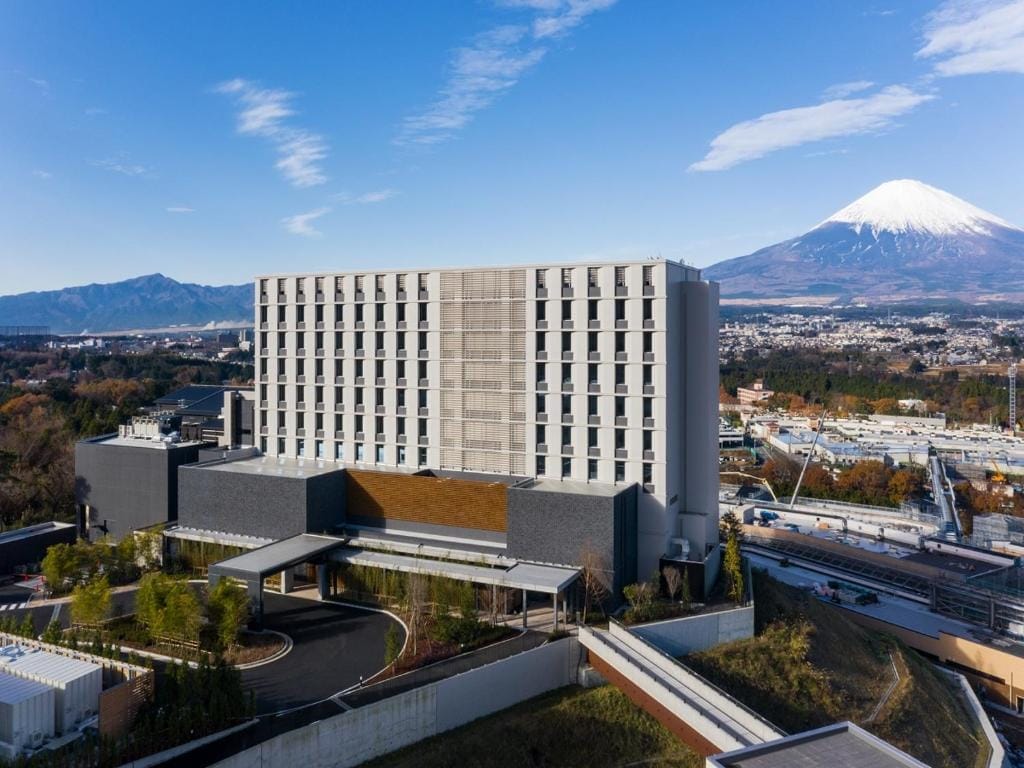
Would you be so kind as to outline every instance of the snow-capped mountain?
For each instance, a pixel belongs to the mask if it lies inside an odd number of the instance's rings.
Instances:
[[[953,195],[915,180],[896,180],[882,184],[828,218],[802,236],[773,245],[749,255],[724,261],[704,270],[705,277],[720,282],[723,297],[754,303],[792,298],[793,302],[899,301],[950,299],[973,301],[1024,300],[1024,275],[1017,272],[1024,263],[1024,230]]]

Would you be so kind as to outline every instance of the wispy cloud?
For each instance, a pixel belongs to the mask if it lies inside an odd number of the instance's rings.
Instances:
[[[853,99],[834,99],[817,105],[773,112],[732,126],[712,140],[710,149],[704,158],[688,167],[692,171],[715,171],[724,170],[779,150],[821,140],[875,132],[892,126],[896,118],[911,111],[919,105],[933,98],[931,94],[916,92],[904,86],[889,86],[871,95]]]
[[[43,94],[50,94],[50,83],[46,80],[42,78],[28,77],[28,81],[37,87]]]
[[[826,100],[830,100],[844,98],[855,93],[862,92],[871,88],[876,84],[872,81],[862,80],[848,82],[835,84],[830,86],[823,91],[822,98]]]
[[[293,234],[308,237],[319,237],[323,234],[313,226],[313,222],[323,216],[330,212],[331,208],[322,207],[311,211],[283,218],[281,222],[287,231]]]
[[[250,81],[236,78],[216,86],[217,92],[233,96],[240,108],[237,130],[240,134],[261,136],[272,142],[278,154],[278,159],[275,166],[293,186],[303,188],[323,184],[328,180],[322,168],[322,161],[327,157],[328,147],[322,136],[307,130],[286,124],[287,120],[297,114],[292,104],[296,94],[281,89],[265,89]]]
[[[333,198],[343,205],[359,205],[380,203],[390,199],[398,195],[398,191],[389,188],[380,190],[368,192],[357,195],[345,192],[334,195]]]
[[[1024,0],[955,0],[946,3],[928,17],[924,31],[925,45],[917,51],[917,57],[933,59],[935,72],[942,76],[951,76],[999,72],[1024,74]]]
[[[567,4],[556,11],[535,20],[533,24],[533,32],[535,37],[539,39],[561,36],[582,23],[586,17],[595,12],[607,9],[614,4],[617,0],[568,0]]]
[[[124,155],[114,157],[89,161],[92,166],[130,177],[137,177],[149,175],[152,169],[142,164],[131,161]]]
[[[52,178],[52,173],[42,169],[35,169],[32,171],[32,175],[39,179],[44,180],[48,180]]]
[[[804,157],[808,158],[832,156],[835,155],[845,155],[851,153],[848,148],[833,148],[835,149],[822,150],[805,153]]]
[[[165,208],[166,212],[173,214],[187,214],[195,212],[195,209],[187,206],[170,206]]]
[[[499,0],[499,5],[515,9],[527,9],[533,13],[533,18],[524,23],[499,26],[480,34],[468,45],[455,50],[450,61],[448,78],[434,102],[423,111],[408,117],[402,122],[395,144],[436,144],[451,138],[500,95],[512,87],[545,57],[547,50],[541,41],[562,36],[583,22],[588,15],[612,6],[617,0]]]

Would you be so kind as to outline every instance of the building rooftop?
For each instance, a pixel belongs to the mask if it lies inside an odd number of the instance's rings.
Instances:
[[[929,768],[924,764],[852,723],[843,722],[708,758],[708,765],[717,768],[821,768],[826,765],[830,768]]]
[[[328,461],[309,459],[297,459],[281,457],[260,456],[235,460],[217,460],[204,464],[192,465],[196,468],[212,471],[294,478],[305,478],[337,472],[345,468],[342,464]]]
[[[0,533],[0,544],[5,544],[13,541],[20,540],[43,534],[58,529],[73,528],[75,524],[55,521],[37,524],[23,528]]]
[[[101,444],[109,446],[126,447],[160,450],[174,450],[179,448],[203,445],[201,441],[188,441],[180,440],[173,443],[166,440],[151,439],[139,437],[131,437],[127,438],[121,437],[116,434],[109,434],[83,440],[80,442]]]
[[[16,645],[11,645],[0,649],[0,667],[16,670],[19,674],[33,675],[54,684],[67,683],[101,670],[99,665],[79,659]]]
[[[545,478],[539,478],[519,486],[526,490],[531,490],[556,493],[566,493],[582,495],[613,497],[623,492],[633,485],[632,483],[620,485],[613,485],[605,483],[564,480]]]
[[[23,678],[4,672],[0,672],[0,702],[11,705],[49,693],[52,689],[45,684]]]

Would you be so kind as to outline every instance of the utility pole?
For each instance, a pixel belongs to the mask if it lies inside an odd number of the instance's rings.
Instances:
[[[1015,360],[1008,368],[1009,393],[1008,391],[1009,403],[1009,423],[1012,434],[1016,432],[1016,406],[1017,402],[1016,393],[1016,383],[1017,365]]]

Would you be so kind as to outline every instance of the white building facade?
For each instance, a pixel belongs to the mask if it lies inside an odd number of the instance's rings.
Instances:
[[[364,465],[386,470],[438,469],[642,487],[637,512],[639,576],[645,578],[665,555],[703,561],[717,546],[718,285],[701,280],[699,271],[671,261],[649,260],[629,263],[582,263],[425,270],[377,270],[311,275],[269,275],[256,278],[256,444],[267,455]]]

